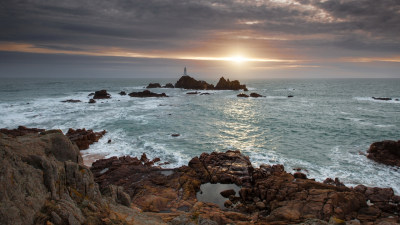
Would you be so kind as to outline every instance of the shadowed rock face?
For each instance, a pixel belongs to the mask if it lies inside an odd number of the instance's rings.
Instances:
[[[149,85],[145,88],[161,88],[161,85],[158,83],[149,83]]]
[[[162,212],[165,221],[185,220],[195,214],[200,218],[213,221],[217,224],[236,223],[247,224],[251,221],[260,223],[277,224],[299,223],[311,218],[321,222],[332,220],[349,220],[357,219],[364,223],[368,222],[377,223],[383,221],[399,222],[397,213],[400,209],[400,197],[394,195],[392,189],[378,188],[368,188],[364,186],[358,186],[354,189],[343,186],[340,182],[333,182],[334,185],[321,183],[308,179],[304,176],[300,176],[296,179],[292,174],[285,172],[283,165],[263,165],[259,168],[253,168],[248,158],[237,151],[229,151],[225,153],[204,153],[198,157],[193,158],[188,165],[173,170],[172,174],[165,175],[160,167],[152,166],[151,161],[129,157],[103,159],[94,163],[92,169],[96,180],[102,189],[111,184],[115,184],[123,186],[130,196],[133,203],[145,211]],[[233,183],[241,187],[239,192],[240,197],[229,195],[224,205],[228,207],[228,211],[223,211],[216,204],[198,202],[195,195],[200,189],[200,185],[207,183]],[[106,172],[100,172],[107,168]],[[367,201],[373,204],[368,205]]]
[[[367,157],[377,162],[393,166],[399,166],[400,168],[400,140],[398,141],[384,140],[386,141],[372,143],[368,151],[368,155]]]
[[[213,90],[215,86],[204,81],[199,81],[189,76],[183,76],[176,82],[175,87],[176,88],[192,89],[197,90]]]
[[[241,85],[239,81],[238,80],[230,81],[229,79],[227,80],[223,77],[221,77],[219,81],[215,87],[216,90],[238,90],[243,89],[241,90],[247,91],[246,85]]]
[[[94,94],[93,99],[107,99],[111,98],[111,95],[106,92],[108,91],[104,90],[99,90],[101,91],[96,91]]]
[[[24,225],[29,224],[53,224],[57,225],[74,224],[163,224],[161,220],[155,216],[149,217],[135,209],[128,208],[122,205],[130,205],[130,198],[121,187],[110,186],[105,198],[101,194],[97,185],[94,181],[92,172],[82,164],[82,159],[78,148],[59,130],[42,131],[38,134],[39,129],[20,128],[15,130],[0,129],[0,140],[0,224]]]

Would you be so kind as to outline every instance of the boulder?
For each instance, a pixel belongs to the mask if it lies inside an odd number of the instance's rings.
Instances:
[[[223,77],[221,77],[219,81],[215,87],[216,90],[238,90],[243,89],[241,90],[247,91],[246,85],[241,85],[239,81],[238,80],[230,81],[228,78],[227,80]]]
[[[93,99],[90,99],[88,103],[93,104],[97,102]]]
[[[400,140],[396,141],[388,140],[387,140],[380,142],[376,142],[372,144],[371,145],[367,152],[369,152],[368,153],[367,157],[377,162],[392,166],[399,166],[400,168]]]
[[[237,193],[232,189],[227,189],[229,190],[225,190],[219,193],[224,197],[227,198],[232,195],[234,195]]]
[[[124,91],[122,91],[118,93],[122,96],[126,95],[126,92]]]
[[[145,90],[141,92],[133,92],[128,95],[131,97],[169,97],[164,93],[159,94],[151,92],[149,90]]]
[[[183,76],[176,82],[175,87],[176,88],[190,89],[199,90],[213,90],[215,86],[204,81],[199,81],[189,76]]]
[[[111,98],[111,95],[106,92],[108,91],[104,90],[99,90],[101,91],[96,91],[94,94],[93,99],[107,99]]]
[[[100,132],[95,132],[92,130],[86,130],[85,128],[81,129],[73,130],[75,129],[70,128],[67,133],[66,136],[74,143],[78,146],[79,150],[84,150],[89,148],[89,145],[93,144],[94,142],[98,142],[99,139],[104,135],[105,135],[106,131],[104,130]]]
[[[158,83],[149,83],[149,85],[145,88],[161,88],[161,85]]]

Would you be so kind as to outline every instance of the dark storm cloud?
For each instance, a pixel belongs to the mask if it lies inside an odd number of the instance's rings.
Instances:
[[[375,44],[382,42],[398,45],[400,32],[400,4],[398,0],[385,0],[381,1],[371,0],[344,1],[330,0],[321,2],[313,0],[297,0],[297,4],[279,4],[272,1],[182,0],[150,0],[84,1],[72,0],[68,1],[20,0],[2,1],[0,8],[1,28],[0,40],[11,41],[40,43],[90,45],[115,46],[141,49],[152,48],[160,48],[164,49],[184,47],[189,44],[196,45],[195,41],[210,38],[216,33],[222,31],[227,31],[245,32],[250,30],[264,35],[279,34],[283,35],[292,34],[303,35],[308,34],[332,34],[341,39],[354,39],[354,32],[360,32],[369,38],[368,43]],[[250,25],[237,23],[241,21],[262,21],[258,24]],[[332,39],[333,44],[339,41]]]

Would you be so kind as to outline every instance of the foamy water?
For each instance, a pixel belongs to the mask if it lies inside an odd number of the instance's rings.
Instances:
[[[94,80],[2,80],[0,87],[0,127],[15,128],[19,125],[49,129],[60,129],[65,132],[70,128],[84,128],[96,130],[108,130],[107,134],[89,149],[82,152],[84,156],[101,155],[107,157],[127,155],[140,156],[144,151],[149,158],[160,157],[162,161],[171,163],[164,167],[175,167],[187,164],[191,158],[205,152],[233,150],[237,149],[248,155],[255,166],[265,163],[270,164],[283,164],[288,172],[293,172],[293,168],[302,168],[309,177],[322,181],[328,177],[339,177],[341,181],[348,185],[364,184],[370,186],[393,187],[396,193],[400,194],[400,173],[398,168],[378,164],[366,158],[364,154],[371,143],[387,139],[398,140],[400,135],[400,102],[395,99],[400,97],[400,80],[257,80],[243,81],[249,88],[250,92],[256,92],[267,97],[263,98],[237,98],[238,91],[201,91],[211,95],[187,95],[188,90],[174,89],[152,89],[153,92],[165,92],[170,98],[134,98],[119,95],[119,91],[142,91],[149,82],[172,83],[179,78],[168,80],[156,79],[148,80],[122,79]],[[87,104],[90,98],[87,94],[105,88],[112,95],[112,99],[98,100],[96,104]],[[373,100],[372,96],[394,98],[389,101]],[[61,103],[69,98],[83,101],[78,103]],[[290,93],[294,98],[286,98]],[[171,137],[178,132],[179,137]]]

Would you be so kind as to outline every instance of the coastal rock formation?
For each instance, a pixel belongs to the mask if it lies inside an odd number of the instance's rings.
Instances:
[[[399,166],[400,168],[400,140],[396,141],[386,140],[385,141],[372,143],[368,150],[368,154],[367,156],[368,158],[380,163],[393,166]]]
[[[174,85],[172,83],[168,83],[163,86],[161,87],[164,88],[174,88]]]
[[[251,92],[250,97],[258,98],[259,97],[263,97],[263,96],[257,93],[252,93]]]
[[[239,81],[238,80],[230,81],[229,79],[227,80],[223,77],[221,77],[219,81],[215,87],[216,90],[239,90],[241,89],[245,91],[249,91],[248,90],[246,87],[246,85],[241,85]]]
[[[161,88],[161,85],[158,83],[151,83],[145,88]]]
[[[141,92],[133,92],[128,95],[131,97],[169,97],[164,93],[159,94],[151,92],[149,90],[145,90]]]
[[[111,191],[102,196],[97,185],[94,181],[92,172],[87,167],[83,165],[79,150],[60,130],[43,131],[39,134],[32,129],[20,136],[21,129],[6,132],[3,128],[0,137],[0,176],[2,180],[0,184],[0,224],[24,225],[29,224],[52,224],[56,225],[75,224],[164,224],[162,220],[155,215],[150,216],[136,209],[126,207],[129,203],[129,198],[121,187],[110,186]]]
[[[208,221],[213,224],[225,224],[229,223],[244,224],[252,223],[269,224],[285,224],[300,223],[310,219],[327,223],[327,221],[360,221],[360,223],[377,224],[381,222],[399,222],[400,197],[393,194],[393,190],[389,188],[369,188],[360,185],[355,188],[343,187],[337,179],[337,184],[325,184],[311,180],[301,174],[293,175],[284,171],[284,167],[280,165],[261,165],[258,169],[252,166],[249,159],[238,151],[229,151],[225,153],[204,153],[192,159],[187,166],[174,169],[163,169],[152,165],[152,161],[129,157],[103,159],[94,163],[92,169],[96,180],[102,189],[112,184],[121,185],[131,197],[132,203],[144,211],[161,212],[164,220],[173,224],[179,221],[198,222],[200,218]],[[202,185],[207,183],[217,184],[235,184],[240,186],[239,197],[235,196],[231,189],[221,192],[227,197],[224,205],[229,208],[224,211],[212,203],[197,202],[196,195]],[[189,218],[196,214],[194,221]]]
[[[126,92],[124,91],[122,91],[118,93],[122,96],[125,96],[126,94]]]
[[[84,150],[89,148],[89,145],[93,144],[94,142],[98,142],[99,139],[104,135],[105,135],[106,131],[104,130],[100,132],[95,132],[92,130],[86,130],[85,128],[81,129],[73,130],[75,129],[70,128],[67,133],[66,136],[74,143],[78,146],[79,150]]]
[[[176,88],[192,89],[197,90],[213,90],[215,86],[204,81],[199,81],[189,76],[183,76],[176,82],[175,87]]]
[[[101,91],[96,91],[94,94],[93,99],[107,99],[111,98],[111,95],[106,92],[108,91],[104,90],[99,90]]]
[[[11,137],[24,136],[22,135],[32,134],[36,134],[40,132],[44,132],[46,130],[44,129],[32,128],[28,128],[24,126],[18,126],[18,128],[16,129],[9,130],[4,128],[0,129],[0,133],[2,133]]]

